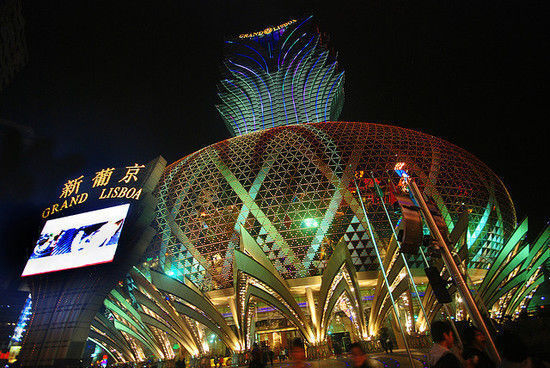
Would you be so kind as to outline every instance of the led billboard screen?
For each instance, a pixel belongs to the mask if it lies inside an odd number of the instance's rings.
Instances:
[[[111,262],[114,257],[124,222],[130,205],[126,204],[49,220],[46,222],[33,251],[24,269],[22,276],[27,276],[75,268],[97,264]]]

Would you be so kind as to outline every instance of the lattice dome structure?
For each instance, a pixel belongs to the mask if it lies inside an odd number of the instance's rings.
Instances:
[[[156,220],[157,234],[145,257],[157,258],[165,273],[176,279],[188,278],[205,291],[231,287],[233,280],[233,251],[239,244],[239,233],[241,225],[252,235],[283,277],[292,279],[320,275],[333,248],[343,236],[346,241],[357,271],[378,270],[374,249],[365,226],[358,196],[354,188],[354,178],[358,178],[368,214],[380,244],[385,246],[391,235],[391,229],[367,173],[372,171],[382,190],[395,224],[400,220],[400,212],[394,204],[394,185],[399,179],[393,170],[397,162],[404,163],[421,188],[437,205],[451,231],[462,211],[470,210],[468,241],[471,268],[487,268],[516,224],[515,209],[506,188],[495,174],[472,154],[439,138],[400,127],[359,122],[326,122],[277,127],[228,139],[200,150],[174,163],[167,168],[156,191],[159,199]],[[419,255],[410,258],[412,268],[424,268]]]
[[[344,71],[340,70],[335,54],[331,53],[327,46],[326,37],[318,30],[311,16],[304,19],[292,20],[275,27],[268,27],[261,31],[241,35],[225,42],[224,59],[224,77],[218,86],[220,102],[216,107],[233,137],[258,130],[284,125],[337,120],[341,112],[344,99]]]

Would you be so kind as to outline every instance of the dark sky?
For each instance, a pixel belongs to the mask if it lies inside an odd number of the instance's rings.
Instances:
[[[0,94],[0,118],[33,129],[23,147],[3,148],[4,158],[12,162],[0,193],[1,209],[0,267],[16,273],[24,261],[24,249],[29,247],[37,233],[40,210],[55,198],[62,181],[82,171],[147,161],[161,154],[170,162],[229,136],[214,107],[224,37],[277,25],[291,18],[314,14],[322,30],[330,34],[332,47],[338,51],[340,64],[346,71],[346,99],[340,120],[386,122],[439,136],[475,154],[500,176],[514,198],[519,219],[529,214],[532,232],[536,234],[548,218],[547,172],[548,140],[547,94],[548,6],[544,1],[432,1],[378,0],[318,2],[278,1],[165,1],[23,1],[29,63]],[[11,142],[4,133],[3,144]]]

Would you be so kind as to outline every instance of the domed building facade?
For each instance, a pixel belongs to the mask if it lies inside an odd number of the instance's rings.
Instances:
[[[516,214],[511,198],[499,178],[474,155],[442,139],[401,127],[363,122],[338,122],[344,99],[344,73],[328,43],[311,16],[237,36],[225,42],[224,76],[218,87],[220,103],[216,106],[232,138],[210,145],[167,166],[153,194],[157,200],[153,238],[141,261],[115,291],[108,296],[108,308],[124,338],[108,342],[106,338],[113,326],[99,315],[92,326],[93,337],[118,351],[120,361],[141,360],[149,351],[160,360],[188,354],[194,356],[211,352],[243,352],[259,341],[281,352],[294,337],[305,339],[310,358],[329,356],[333,347],[358,340],[376,351],[376,337],[385,327],[393,329],[399,347],[405,347],[405,338],[418,347],[430,345],[426,330],[432,320],[441,316],[441,308],[423,269],[428,265],[447,273],[436,253],[431,257],[429,236],[422,246],[425,251],[400,257],[401,242],[393,234],[403,228],[403,198],[409,199],[403,176],[412,178],[437,214],[443,233],[449,231],[457,261],[468,269],[468,282],[497,312],[514,313],[535,285],[522,279],[527,272],[503,280],[503,257],[515,252],[526,267],[531,263],[517,244],[526,226],[516,227]],[[511,299],[500,294],[506,283],[523,283]],[[464,318],[464,307],[457,298],[453,318]],[[433,235],[418,215],[417,232]],[[169,349],[176,340],[185,349]],[[398,318],[389,318],[391,307]],[[135,325],[145,326],[141,331],[134,331]],[[396,320],[404,327],[396,331]]]
[[[455,253],[455,261],[466,271],[468,287],[475,288],[492,317],[516,315],[544,277],[537,267],[548,258],[543,251],[550,232],[530,249],[525,240],[527,220],[517,226],[514,205],[504,185],[494,173],[474,155],[442,139],[402,127],[362,122],[338,122],[344,99],[344,73],[328,43],[311,16],[246,33],[225,41],[224,75],[217,89],[220,103],[216,106],[232,138],[210,145],[167,166],[153,193],[157,201],[153,226],[155,234],[141,260],[107,298],[105,313],[95,317],[90,336],[114,351],[118,361],[142,361],[149,354],[159,360],[233,352],[233,364],[244,365],[242,353],[258,342],[282,352],[296,336],[307,342],[309,359],[325,357],[355,340],[375,352],[380,332],[391,328],[399,348],[429,346],[428,325],[436,318],[465,319],[465,308],[454,285],[447,287],[453,305],[443,310],[424,269],[428,265],[448,281],[448,271],[427,236],[414,242],[425,251],[401,256],[402,241],[393,233],[403,229],[403,201],[409,201],[404,177],[412,178],[436,215],[440,231],[449,236],[445,241]],[[417,213],[417,234],[434,235]],[[119,338],[110,338],[115,330],[121,331]]]
[[[487,268],[515,227],[516,215],[512,201],[505,187],[496,175],[476,157],[464,150],[439,138],[400,127],[359,122],[327,122],[284,126],[238,136],[212,145],[181,159],[168,167],[157,189],[159,200],[156,223],[158,234],[148,252],[148,258],[156,257],[165,273],[181,281],[187,277],[204,291],[233,287],[232,254],[239,245],[239,230],[242,225],[262,248],[280,274],[287,280],[321,275],[334,246],[343,238],[347,244],[357,272],[379,270],[376,255],[365,224],[355,182],[359,184],[361,195],[381,250],[387,244],[393,232],[375,192],[371,172],[382,191],[394,225],[398,223],[401,214],[395,198],[399,177],[394,171],[397,164],[404,166],[423,191],[437,206],[450,232],[462,212],[470,212],[467,241],[471,268]],[[410,268],[425,268],[419,255],[409,257]]]

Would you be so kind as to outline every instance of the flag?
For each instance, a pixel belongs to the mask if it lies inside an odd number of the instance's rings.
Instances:
[[[467,232],[468,231],[464,232],[461,238],[461,243],[462,243],[458,253],[461,262],[465,262],[466,267],[467,266],[469,262],[469,254],[467,242]]]
[[[384,194],[380,187],[378,186],[377,182],[372,173],[371,172],[371,176],[373,181],[373,185],[376,192],[380,199],[383,201]]]

